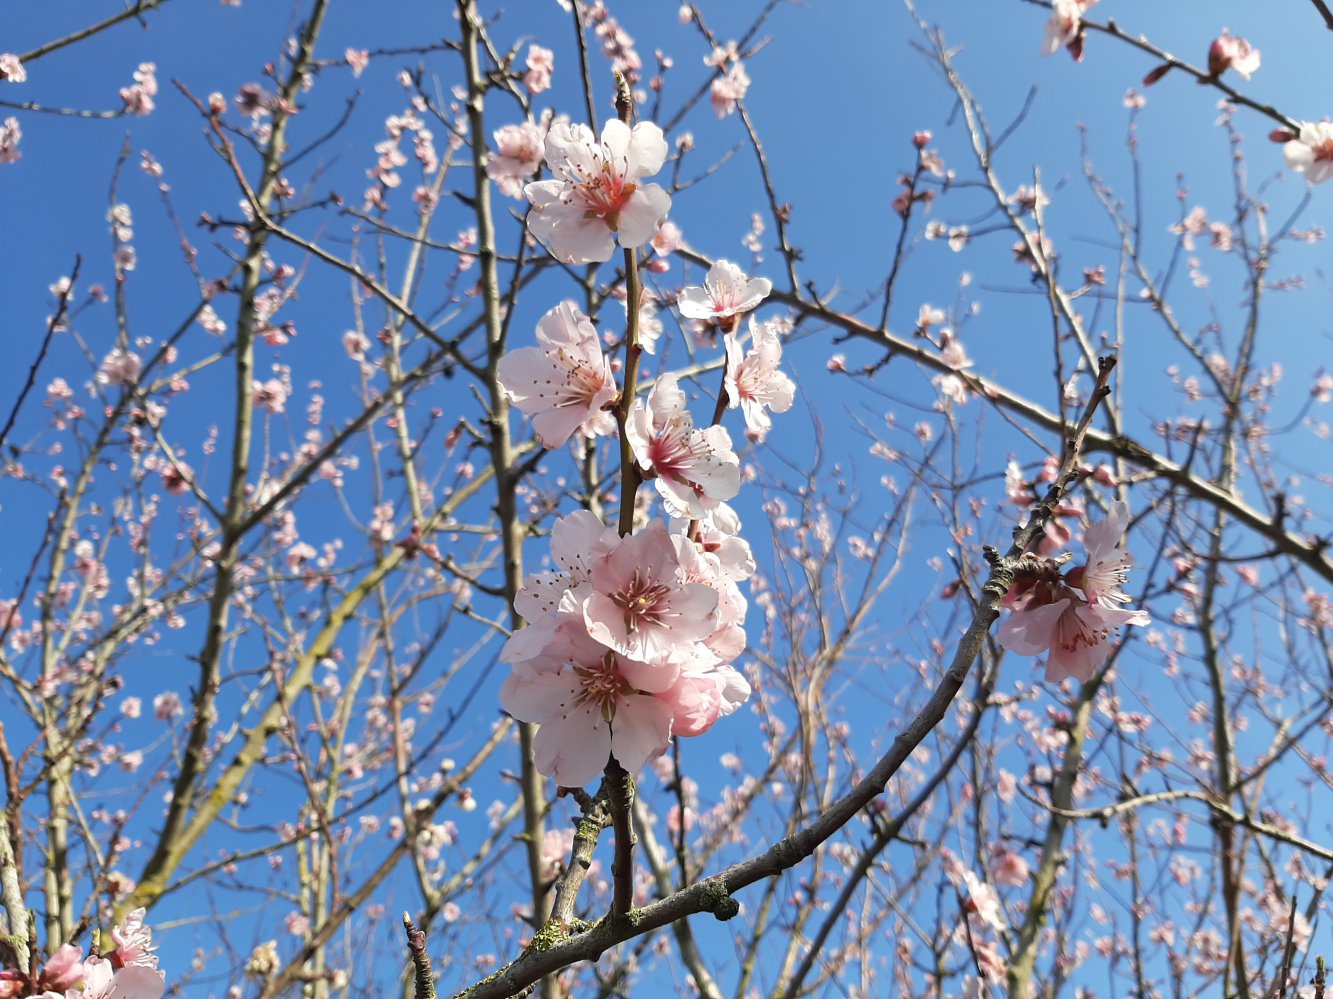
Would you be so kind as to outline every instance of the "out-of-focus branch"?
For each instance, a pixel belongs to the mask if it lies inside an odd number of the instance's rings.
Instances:
[[[0,432],[0,450],[2,450],[26,399],[35,383],[37,374],[46,356],[55,333],[62,327],[68,312],[69,301],[79,274],[82,262],[81,256],[76,255],[74,263],[68,282],[62,285],[57,296],[57,305],[55,313],[48,319],[46,331],[44,335],[35,360],[30,368],[28,375]]]
[[[505,352],[506,329],[501,312],[501,286],[497,265],[497,241],[491,201],[491,182],[486,173],[487,149],[484,111],[487,86],[480,65],[479,42],[486,28],[475,0],[455,0],[462,35],[460,47],[466,79],[466,106],[472,154],[472,203],[477,226],[477,243],[481,274],[480,288],[487,343],[486,367],[482,377],[488,408],[489,451],[496,492],[495,510],[501,536],[503,553],[504,593],[511,629],[521,628],[524,622],[514,603],[523,579],[523,542],[527,530],[517,511],[516,493],[524,471],[518,464],[510,435],[510,403],[498,380],[498,367]],[[542,927],[550,912],[551,899],[543,883],[541,849],[545,834],[546,787],[544,778],[536,770],[533,747],[536,728],[532,723],[519,722],[520,778],[524,802],[524,830],[533,926]],[[558,981],[553,976],[544,983],[546,996],[558,995]]]
[[[28,938],[28,912],[25,906],[16,861],[15,845],[11,842],[7,823],[6,828],[0,831],[0,899],[5,909],[7,937],[0,941],[0,945],[6,945],[13,956],[14,966],[21,970],[28,970],[31,954]],[[0,954],[0,961],[7,957]]]
[[[138,17],[165,4],[168,0],[138,0],[121,11],[87,27],[41,45],[19,56],[20,61],[26,64],[67,46],[78,42],[129,19]]]

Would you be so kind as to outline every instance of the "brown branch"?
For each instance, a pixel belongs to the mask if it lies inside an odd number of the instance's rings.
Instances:
[[[163,5],[168,0],[138,0],[133,4],[120,12],[92,25],[37,47],[19,56],[20,61],[26,64],[67,46],[78,42],[131,18],[137,17]]]
[[[56,313],[47,321],[47,328],[35,360],[29,370],[28,376],[16,400],[4,425],[0,430],[0,450],[2,450],[23,406],[25,400],[35,383],[37,374],[44,360],[56,331],[61,328],[68,311],[69,301],[81,267],[81,255],[76,255],[72,271],[67,284],[63,285],[58,295]]]

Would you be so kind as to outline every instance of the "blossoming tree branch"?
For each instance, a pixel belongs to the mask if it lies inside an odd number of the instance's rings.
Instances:
[[[300,0],[286,20],[256,1],[147,0],[110,13],[92,4],[30,5],[0,46],[0,163],[24,251],[6,266],[9,365],[0,374],[0,778],[0,996],[1230,996],[1325,996],[1333,838],[1328,826],[1333,707],[1333,483],[1328,474],[1330,375],[1318,185],[1333,176],[1333,130],[1293,69],[1326,58],[1333,16],[1320,0],[1259,18],[1245,3],[1188,4],[1137,25],[1116,0],[1021,0],[974,11],[912,0],[895,9],[769,1],[660,8],[603,0],[501,6],[470,0],[394,12]]]

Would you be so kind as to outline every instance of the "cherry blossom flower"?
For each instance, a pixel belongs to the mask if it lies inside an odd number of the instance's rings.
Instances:
[[[11,164],[16,162],[21,158],[22,154],[18,147],[22,134],[17,118],[10,116],[5,119],[0,129],[0,164]]]
[[[580,510],[557,520],[553,527],[550,541],[551,557],[558,568],[528,575],[514,601],[516,610],[530,621],[559,610],[564,593],[577,589],[589,579],[594,561],[616,547],[619,537],[615,529],[606,526],[590,511]]]
[[[1020,886],[1026,883],[1030,875],[1030,865],[1024,857],[1012,849],[1001,845],[996,848],[990,863],[994,879],[999,885]]]
[[[532,122],[504,125],[493,133],[497,153],[487,157],[486,168],[487,176],[496,183],[502,193],[513,198],[522,198],[524,185],[527,179],[537,172],[542,162],[542,130]]]
[[[1081,19],[1084,12],[1095,4],[1098,0],[1053,0],[1052,13],[1045,26],[1042,48],[1042,54],[1048,56],[1053,54],[1062,47],[1066,47],[1075,61],[1081,61],[1083,57],[1084,31]]]
[[[109,934],[116,947],[105,954],[83,958],[80,949],[71,943],[62,944],[50,957],[38,973],[34,985],[23,972],[7,969],[0,973],[0,997],[32,995],[60,998],[86,998],[90,1000],[129,998],[158,999],[165,993],[165,974],[158,969],[149,929],[143,923],[144,909],[140,908],[131,913]],[[31,990],[24,988],[25,984],[33,986]]]
[[[604,262],[611,258],[617,238],[625,249],[637,248],[651,239],[670,209],[670,195],[657,184],[643,184],[640,180],[659,171],[668,152],[660,127],[647,121],[630,128],[615,118],[604,125],[600,142],[587,126],[555,123],[545,138],[545,157],[556,179],[529,183],[524,190],[533,207],[529,217],[529,228],[558,258],[568,263]]]
[[[957,373],[971,367],[973,363],[960,342],[948,329],[941,331],[943,341],[941,351],[941,359],[952,371],[939,374],[932,380],[943,399],[958,405],[965,405],[972,396],[965,378]]]
[[[0,78],[10,83],[24,83],[28,77],[26,71],[17,55],[10,53],[0,53]]]
[[[1062,575],[1054,561],[1046,560],[1038,572],[1016,580],[1004,602],[1015,610],[1000,628],[997,641],[1009,651],[1023,655],[1047,655],[1046,680],[1056,682],[1072,677],[1087,683],[1110,655],[1110,639],[1121,626],[1150,624],[1147,611],[1123,607],[1130,599],[1119,587],[1125,580],[1130,557],[1117,545],[1130,516],[1124,501],[1113,503],[1106,519],[1086,529],[1087,563]]]
[[[654,252],[659,257],[668,257],[682,245],[682,234],[680,230],[673,222],[666,220],[660,226],[650,241]]]
[[[583,605],[583,615],[589,636],[625,657],[647,662],[664,662],[690,652],[689,644],[708,638],[715,626],[718,594],[706,585],[680,582],[680,559],[665,525],[655,521],[638,533],[620,539],[618,545],[593,565],[590,577],[591,593]],[[675,681],[674,672],[669,682],[656,690],[663,691]]]
[[[154,697],[153,705],[156,719],[163,721],[167,721],[185,714],[178,693],[174,691],[165,691]]]
[[[1128,570],[1133,561],[1131,555],[1119,545],[1129,521],[1129,507],[1123,500],[1112,503],[1105,519],[1087,528],[1084,534],[1084,542],[1087,552],[1087,562],[1066,572],[1066,582],[1083,590],[1088,599],[1109,608],[1118,608],[1132,600],[1120,587],[1128,580]]]
[[[516,406],[532,419],[534,429],[547,448],[560,448],[577,429],[590,437],[615,431],[614,418],[603,408],[617,396],[617,388],[609,362],[602,352],[597,334],[588,318],[568,299],[544,315],[536,327],[538,347],[522,348],[507,353],[496,368],[499,382]]]
[[[1333,178],[1333,122],[1301,122],[1297,137],[1283,144],[1283,154],[1287,165],[1296,172],[1305,174],[1310,183],[1317,184]]]
[[[619,654],[584,634],[562,630],[539,657],[516,665],[499,692],[501,704],[514,718],[539,725],[533,744],[535,764],[540,772],[554,777],[563,787],[581,787],[599,776],[611,756],[632,773],[668,746],[673,712],[668,704],[655,696],[674,685],[680,668],[665,662],[648,663]]]
[[[117,968],[129,966],[157,967],[157,959],[154,953],[151,930],[144,922],[146,908],[137,908],[129,913],[120,924],[112,928],[111,937],[115,945],[114,950],[103,955]]]
[[[749,543],[740,535],[741,523],[734,510],[727,503],[719,503],[695,524],[694,541],[700,552],[717,560],[718,572],[726,579],[737,582],[748,579],[756,572],[757,564]],[[687,530],[688,522],[682,518],[672,522],[672,531],[683,534]]]
[[[741,61],[735,61],[726,72],[713,80],[710,89],[710,98],[717,118],[722,119],[734,113],[740,100],[744,99],[751,81]]]
[[[84,966],[81,949],[70,943],[64,943],[50,957],[45,964],[40,975],[40,985],[51,991],[60,992],[73,989],[84,976]]]
[[[651,476],[670,516],[700,518],[720,501],[731,499],[739,492],[740,482],[739,460],[732,449],[730,436],[721,425],[696,430],[675,374],[667,374],[658,378],[646,400],[636,400],[626,425],[626,433],[637,462]]]
[[[966,871],[962,874],[966,891],[965,908],[970,915],[974,916],[982,923],[998,931],[1005,930],[1007,926],[999,898],[992,887],[970,871]]]
[[[95,378],[102,385],[132,385],[138,379],[142,369],[142,361],[136,353],[118,348],[106,355]]]
[[[765,278],[749,278],[736,264],[719,258],[710,268],[702,286],[687,286],[681,290],[677,301],[680,314],[687,318],[716,322],[725,328],[734,328],[737,321],[732,318],[756,308],[772,289],[771,281]]]
[[[280,414],[285,412],[285,405],[289,395],[289,391],[283,381],[277,378],[273,378],[262,382],[256,380],[252,381],[251,395],[253,404],[258,408],[263,409],[272,414]]]
[[[530,44],[526,60],[528,71],[524,77],[524,86],[534,95],[544,91],[550,87],[553,70],[554,55],[552,51],[535,44]]]
[[[674,736],[685,737],[700,735],[712,727],[718,719],[730,715],[748,699],[752,689],[744,677],[730,665],[718,664],[702,669],[697,661],[682,667],[678,681],[662,697],[671,705],[673,713],[672,732]]]
[[[138,115],[149,115],[155,108],[154,96],[158,93],[158,85],[155,74],[156,68],[154,63],[141,63],[133,75],[135,83],[129,87],[121,88],[119,93],[126,113]]]
[[[1234,69],[1244,80],[1249,80],[1251,76],[1260,66],[1261,59],[1259,50],[1253,48],[1247,40],[1238,36],[1233,36],[1224,28],[1222,34],[1212,42],[1208,54],[1208,67],[1210,75],[1215,77],[1219,76],[1228,68]]]
[[[573,850],[574,831],[568,827],[548,828],[544,834],[540,852],[541,862],[541,878],[546,881],[552,881],[559,875]]]
[[[165,993],[165,974],[158,969],[140,965],[133,965],[117,968],[112,961],[102,958],[90,958],[84,964],[83,988],[80,992],[68,991],[65,997],[81,997],[87,1000],[120,1000],[124,998],[137,998],[141,1000],[158,1000]]]
[[[772,421],[767,411],[786,412],[791,406],[794,399],[795,386],[789,377],[779,370],[782,350],[776,331],[770,324],[755,322],[750,319],[751,348],[743,355],[738,336],[731,332],[724,334],[727,365],[724,383],[728,408],[741,407],[748,428],[760,441],[771,428]]]
[[[1051,200],[1043,190],[1039,184],[1035,185],[1021,185],[1010,198],[1010,203],[1019,211],[1023,213],[1034,213],[1050,204]]]
[[[352,71],[353,78],[359,78],[367,67],[369,62],[369,50],[359,50],[348,47],[345,51],[344,57]]]

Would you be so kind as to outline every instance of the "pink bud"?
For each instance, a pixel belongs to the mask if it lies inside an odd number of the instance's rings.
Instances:
[[[1173,67],[1171,63],[1165,63],[1156,67],[1152,70],[1143,78],[1142,85],[1146,87],[1154,84],[1167,74]]]
[[[932,139],[932,132],[928,130],[923,130],[915,133],[913,139],[913,145],[918,149],[923,149]]]

